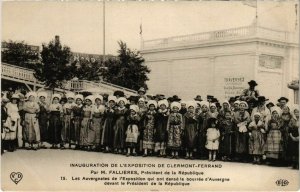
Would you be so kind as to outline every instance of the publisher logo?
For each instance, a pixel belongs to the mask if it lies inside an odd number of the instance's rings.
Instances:
[[[280,179],[275,182],[277,186],[287,186],[289,183],[289,181],[285,179]]]
[[[12,172],[10,175],[10,179],[17,185],[22,179],[23,178],[23,174],[20,172]]]

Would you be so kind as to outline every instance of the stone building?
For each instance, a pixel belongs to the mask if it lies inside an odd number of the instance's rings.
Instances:
[[[261,94],[273,101],[277,100],[281,96],[285,96],[293,100],[295,95],[292,89],[287,86],[291,81],[299,79],[298,70],[299,54],[298,34],[254,25],[249,26],[194,34],[189,35],[142,41],[141,46],[141,53],[145,60],[146,64],[151,70],[149,77],[149,92],[154,93],[163,93],[167,95],[178,95],[185,99],[190,99],[199,94],[204,97],[208,94],[214,95],[221,100],[226,99],[231,96],[239,95],[243,89],[248,87],[247,82],[253,79],[259,84],[257,87]]]

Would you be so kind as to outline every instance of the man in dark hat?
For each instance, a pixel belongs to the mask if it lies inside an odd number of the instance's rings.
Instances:
[[[182,100],[176,95],[173,95],[172,99],[173,101],[174,103],[174,101],[179,102]]]
[[[242,100],[247,102],[252,98],[256,100],[257,100],[257,98],[259,95],[259,91],[254,88],[258,85],[256,82],[257,81],[252,80],[248,82],[249,86],[249,88],[244,90],[243,91],[240,97],[241,99]]]
[[[161,100],[165,99],[165,95],[161,94],[157,94],[155,97],[155,99],[157,102]]]
[[[230,97],[228,101],[230,105],[230,108],[233,108],[234,102],[237,100],[233,97]]]
[[[125,95],[123,91],[118,90],[116,91],[115,91],[113,95],[117,97],[117,98],[124,97],[124,95]]]
[[[268,102],[266,105],[266,106],[271,112],[271,108],[275,106],[273,102]]]
[[[286,98],[286,97],[282,97],[278,99],[279,105],[279,106],[281,109],[285,106],[286,106],[289,100],[289,99]]]
[[[210,104],[211,103],[213,98],[215,97],[211,95],[207,95],[207,100]]]
[[[196,101],[202,101],[202,99],[200,95],[198,95],[193,99]]]

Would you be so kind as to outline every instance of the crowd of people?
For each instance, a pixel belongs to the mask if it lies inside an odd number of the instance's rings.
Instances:
[[[279,98],[277,103],[270,102],[255,89],[257,82],[250,80],[248,89],[244,90],[240,95],[221,102],[209,94],[204,102],[199,94],[192,101],[183,101],[177,96],[166,98],[161,93],[154,96],[145,95],[146,91],[142,88],[138,91],[138,95],[126,98],[122,91],[117,91],[112,95],[83,95],[70,92],[63,94],[56,93],[49,95],[43,91],[25,93],[27,94],[6,92],[2,94],[1,105],[2,151],[12,152],[18,149],[37,150],[47,148],[49,143],[52,149],[64,149],[93,151],[98,152],[122,154],[128,156],[151,156],[175,158],[196,159],[248,162],[255,164],[267,163],[288,166],[299,169],[299,109],[297,105],[289,105],[289,100],[284,97]]]

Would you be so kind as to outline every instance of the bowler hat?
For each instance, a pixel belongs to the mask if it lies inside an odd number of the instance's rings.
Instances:
[[[258,84],[257,85],[256,81],[252,80],[247,83],[251,86],[252,85],[253,86],[257,86]]]
[[[265,96],[258,96],[257,99],[258,99],[258,103],[268,101],[270,99],[266,99]]]
[[[282,101],[280,100],[285,100],[287,102],[290,100],[285,97],[282,97],[278,99],[278,102]]]
[[[172,99],[173,97],[173,101],[177,101],[178,102],[182,100],[176,95],[173,95]]]
[[[119,90],[118,90],[116,91],[115,91],[113,95],[115,96],[124,97],[124,92]]]
[[[266,104],[266,107],[274,107],[275,105],[271,102],[270,102]]]
[[[233,97],[230,97],[228,102],[235,102],[237,100]]]
[[[193,99],[196,101],[202,101],[202,99],[200,95],[198,95]]]

